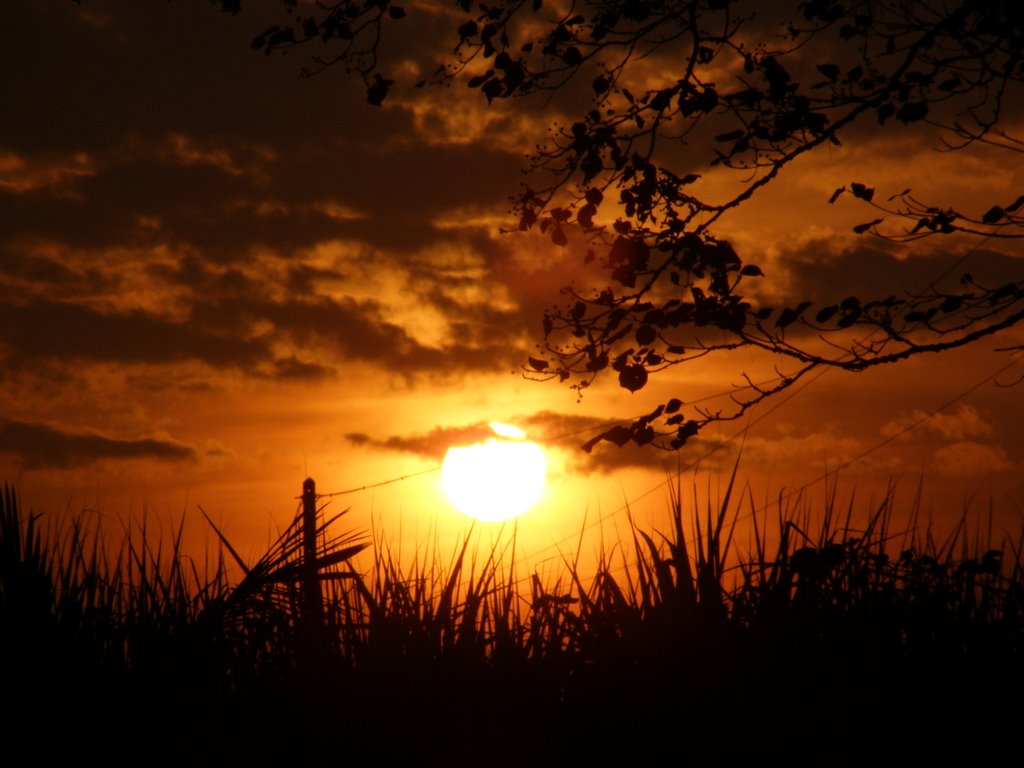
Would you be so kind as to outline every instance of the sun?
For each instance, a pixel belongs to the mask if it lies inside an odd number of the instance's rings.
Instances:
[[[445,455],[441,472],[441,483],[447,497],[455,507],[467,515],[486,522],[502,521],[518,516],[535,504],[544,491],[546,479],[546,456],[539,445],[526,439],[525,433],[517,427],[492,421],[489,426],[494,435],[472,445],[450,447]]]

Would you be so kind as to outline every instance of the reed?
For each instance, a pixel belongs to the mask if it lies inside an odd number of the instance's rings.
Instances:
[[[442,755],[452,763],[550,761],[620,751],[718,759],[760,758],[765,750],[791,750],[791,763],[827,754],[830,765],[876,758],[883,752],[915,758],[963,751],[976,758],[1022,715],[1019,704],[1000,705],[1002,689],[1024,683],[1024,530],[1012,540],[993,542],[991,531],[971,533],[967,515],[941,537],[920,519],[919,505],[898,516],[893,488],[858,523],[852,500],[844,506],[831,493],[814,525],[806,506],[777,503],[773,524],[736,485],[735,468],[718,504],[684,503],[681,482],[672,490],[669,530],[645,531],[631,519],[626,539],[598,551],[593,574],[581,573],[579,552],[552,578],[518,571],[515,532],[483,548],[471,532],[448,556],[434,548],[403,564],[385,539],[334,534],[345,513],[321,516],[315,564],[304,562],[299,516],[256,563],[246,564],[211,522],[221,547],[202,572],[182,551],[180,524],[167,543],[150,540],[145,521],[127,528],[119,545],[78,521],[43,533],[38,515],[22,513],[11,487],[0,498],[0,660],[6,700],[19,704],[9,732],[29,732],[43,720],[64,730],[79,749],[110,728],[145,762],[169,761],[199,750],[228,759],[287,759],[331,749],[372,757]],[[325,609],[312,633],[299,585],[313,576],[321,582]],[[371,568],[358,571],[353,557],[370,545]],[[752,531],[743,552],[736,536],[742,518]],[[227,559],[241,569],[241,580],[229,580]]]

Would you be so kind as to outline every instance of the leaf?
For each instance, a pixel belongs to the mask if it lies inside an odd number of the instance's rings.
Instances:
[[[489,79],[483,86],[482,91],[490,104],[493,100],[493,99],[500,96],[504,90],[501,82],[497,77]]]
[[[869,222],[857,225],[853,227],[853,232],[860,234],[865,232],[884,220],[880,218]]]
[[[532,369],[539,372],[547,370],[549,367],[549,363],[545,360],[532,357],[528,357],[527,362]]]
[[[473,77],[468,80],[467,85],[470,88],[479,88],[485,82],[492,77],[494,73],[494,69],[488,69],[485,73]]]
[[[946,297],[940,306],[941,311],[945,313],[954,312],[962,307],[963,301],[960,297],[951,295]]]
[[[1021,195],[1011,204],[1004,209],[1006,213],[1013,213],[1017,211],[1024,203],[1024,195]]]
[[[900,107],[896,113],[896,117],[905,124],[908,124],[919,121],[925,118],[929,111],[927,103],[923,102],[907,102]]]
[[[785,308],[777,320],[775,324],[777,328],[783,329],[797,320],[808,307],[813,303],[809,301],[804,301],[794,308]]]
[[[647,346],[653,343],[657,337],[657,331],[651,325],[644,325],[636,330],[636,341],[641,346]]]
[[[827,202],[832,205],[843,193],[847,191],[845,187],[840,187],[834,191],[832,195]]]
[[[395,81],[383,78],[379,73],[375,73],[374,82],[367,88],[367,100],[371,105],[380,106],[387,95],[389,88]]]
[[[557,245],[563,247],[568,243],[568,239],[560,226],[556,226],[553,230],[551,236],[552,242]]]
[[[588,229],[592,227],[593,225],[592,217],[597,213],[596,205],[588,203],[581,207],[577,213],[577,220],[579,224]]]
[[[608,441],[613,443],[619,447],[623,446],[632,439],[632,434],[630,430],[620,425],[618,425],[596,436],[582,445],[582,449],[588,453],[592,451],[593,447],[602,441]]]
[[[819,323],[824,323],[830,320],[839,310],[838,306],[834,305],[822,308],[816,315],[816,321]]]
[[[395,20],[399,20],[406,17],[406,12],[403,7],[395,6],[390,6],[388,9],[389,16]]]
[[[563,62],[568,66],[572,67],[579,65],[583,60],[583,56],[577,47],[569,47],[563,52],[562,57]]]
[[[742,267],[741,271],[741,275],[748,276],[764,276],[764,274],[760,267],[756,265],[749,264]]]
[[[853,195],[858,198],[870,202],[872,199],[875,191],[874,188],[870,188],[863,184],[854,181],[850,186],[850,190]]]
[[[621,387],[635,393],[646,385],[648,378],[648,374],[646,370],[642,365],[635,364],[625,367],[619,374],[619,383]]]
[[[982,217],[982,222],[986,224],[992,224],[997,222],[1006,216],[1004,209],[997,205],[989,209]]]
[[[665,406],[665,413],[670,414],[675,413],[682,407],[683,403],[680,399],[676,398],[671,398]]]
[[[828,63],[826,64],[817,65],[817,70],[828,79],[833,82],[838,79],[840,72],[839,67],[834,64]]]

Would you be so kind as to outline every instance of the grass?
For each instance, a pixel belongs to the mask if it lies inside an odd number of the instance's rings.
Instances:
[[[150,541],[144,524],[127,529],[118,548],[105,549],[106,536],[79,523],[43,532],[38,516],[23,513],[11,488],[5,488],[0,509],[0,667],[8,708],[4,732],[75,754],[92,751],[142,764],[168,764],[186,757],[272,763],[304,756],[440,758],[451,764],[548,764],[614,755],[736,763],[778,754],[791,764],[965,758],[994,754],[1023,714],[1017,692],[1024,681],[1024,537],[992,543],[990,532],[970,532],[967,515],[941,538],[923,522],[916,505],[898,515],[892,490],[858,523],[852,500],[843,508],[833,491],[816,521],[805,505],[778,500],[772,520],[734,487],[735,470],[718,506],[684,503],[679,485],[674,490],[669,531],[645,531],[631,521],[626,538],[598,551],[593,576],[581,573],[579,552],[548,580],[516,568],[515,536],[481,550],[468,537],[448,558],[435,551],[403,564],[385,541],[333,535],[345,514],[321,518],[315,567],[304,564],[299,517],[255,564],[244,563],[226,538],[202,569],[182,552],[180,526],[167,545]],[[322,587],[324,612],[315,623],[303,610],[302,581],[314,574]],[[352,558],[371,543],[372,567],[360,573]],[[742,519],[752,532],[742,551],[736,535]],[[244,575],[233,584],[226,561],[234,561]]]

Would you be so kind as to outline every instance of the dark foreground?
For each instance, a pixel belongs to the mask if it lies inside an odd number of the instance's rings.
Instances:
[[[322,519],[314,559],[307,561],[299,521],[238,584],[229,584],[223,564],[202,578],[174,541],[161,547],[128,536],[118,552],[103,551],[98,536],[73,526],[46,538],[8,490],[0,517],[0,659],[5,753],[82,759],[96,754],[108,765],[210,764],[214,761],[268,765],[298,760],[337,765],[395,758],[450,765],[564,765],[599,758],[666,763],[841,765],[988,759],[1005,750],[1013,755],[1024,712],[1024,591],[1019,542],[973,552],[956,530],[942,541],[907,539],[894,551],[886,505],[857,532],[828,518],[812,540],[794,519],[781,524],[777,547],[730,567],[727,506],[707,512],[686,537],[681,509],[673,533],[660,538],[635,530],[630,564],[606,564],[585,583],[569,565],[561,586],[519,577],[498,555],[470,569],[463,549],[447,565],[417,564],[403,572],[386,551],[376,551],[372,572],[360,575],[348,563],[362,546],[345,537],[329,539]]]

